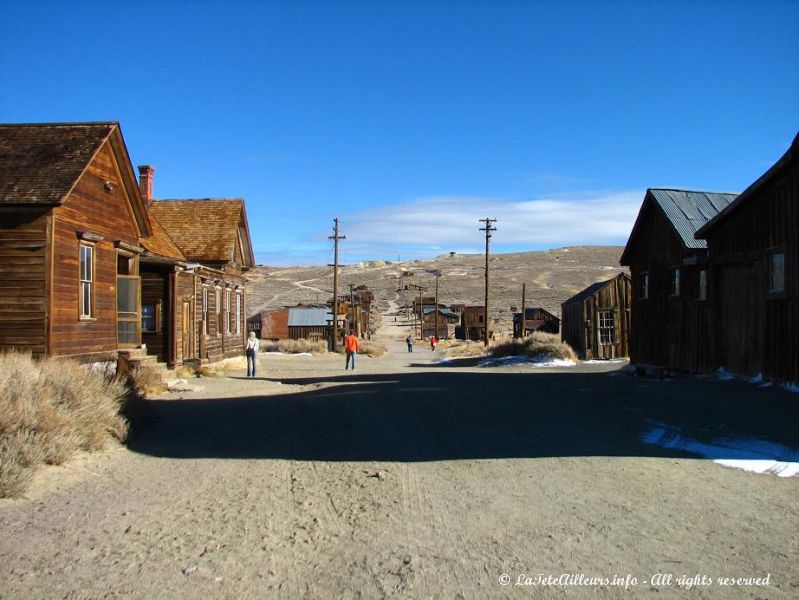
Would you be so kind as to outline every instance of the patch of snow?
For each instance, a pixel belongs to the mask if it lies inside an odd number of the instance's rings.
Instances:
[[[756,384],[761,383],[763,382],[763,378],[762,373],[758,373],[758,374],[754,376],[749,379],[749,383]]]
[[[786,390],[793,393],[799,393],[799,385],[792,383],[784,383],[783,388]]]
[[[733,439],[729,438],[718,438],[709,443],[691,439],[682,435],[679,429],[658,423],[640,437],[643,442],[665,448],[685,451],[699,455],[723,466],[736,468],[755,473],[776,475],[780,477],[791,477],[799,475],[799,451],[786,446],[754,438]]]
[[[735,376],[729,373],[722,367],[713,373],[717,379],[721,381],[727,381],[734,380]]]
[[[582,364],[607,364],[622,363],[626,363],[628,359],[593,359],[581,361]]]
[[[768,388],[773,386],[773,383],[771,382],[766,382],[759,385],[757,386],[760,388]]]
[[[484,359],[478,362],[478,366],[483,367],[503,366],[524,365],[530,365],[539,368],[564,367],[575,367],[577,363],[571,360],[563,359],[554,359],[548,355],[536,356],[538,357],[516,356],[512,356]]]

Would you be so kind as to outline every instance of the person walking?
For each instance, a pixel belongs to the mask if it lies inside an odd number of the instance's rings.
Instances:
[[[346,355],[345,370],[349,367],[351,360],[352,364],[352,370],[355,370],[356,355],[359,350],[359,342],[357,336],[351,331],[345,338],[344,342]]]
[[[408,352],[411,353],[413,352],[414,339],[413,339],[412,335],[408,335],[405,341],[406,341]]]
[[[434,335],[433,335],[430,340],[431,346],[432,351],[435,351],[437,343],[437,337]]]
[[[255,377],[256,373],[257,357],[259,349],[259,341],[254,331],[251,331],[245,345],[245,352],[247,363],[247,377]]]

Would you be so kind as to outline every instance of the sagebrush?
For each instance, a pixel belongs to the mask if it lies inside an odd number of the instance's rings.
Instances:
[[[8,352],[0,354],[0,497],[20,496],[27,489],[33,469],[42,464],[63,464],[78,450],[90,451],[103,448],[110,439],[124,441],[129,433],[129,422],[121,413],[131,408],[129,404],[134,395],[126,382],[110,378],[103,373],[71,360],[57,359],[34,360],[29,354]]]
[[[323,340],[315,341],[304,339],[285,339],[276,341],[266,340],[261,341],[261,352],[281,352],[291,354],[307,353],[316,354],[327,353],[327,342]]]
[[[534,332],[529,336],[522,339],[516,339],[501,343],[488,349],[492,357],[522,356],[533,357],[548,357],[552,359],[560,359],[577,361],[577,356],[571,347],[554,334],[539,332]]]

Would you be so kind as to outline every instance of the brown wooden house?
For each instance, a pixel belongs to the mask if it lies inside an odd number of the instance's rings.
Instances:
[[[247,327],[248,331],[253,331],[259,339],[277,341],[275,340],[289,339],[288,326],[288,320],[289,308],[279,308],[281,309],[265,310],[260,312],[247,319]]]
[[[629,267],[632,279],[632,305],[630,347],[631,362],[640,366],[652,366],[691,371],[706,370],[711,359],[707,339],[711,325],[709,321],[707,247],[705,241],[694,239],[695,232],[735,200],[736,194],[663,189],[648,189],[620,262]]]
[[[483,340],[485,336],[486,325],[485,320],[485,306],[465,306],[461,314],[461,324],[456,329],[455,335],[457,339],[477,341]]]
[[[709,301],[713,316],[712,333],[708,341],[711,368],[722,367],[731,372],[749,375],[762,374],[765,378],[779,381],[799,383],[799,134],[783,157],[712,220],[698,230],[697,237],[707,241],[709,256]]]
[[[625,273],[621,273],[612,279],[595,283],[566,301],[562,305],[562,325],[561,338],[574,349],[578,356],[583,360],[622,358],[628,356],[628,344],[630,328],[630,308],[631,286],[630,277]]]
[[[105,123],[0,125],[0,273],[0,349],[27,350],[38,356],[69,356],[92,361],[115,360],[118,349],[135,347],[141,344],[139,259],[145,250],[141,241],[157,234],[142,199],[118,123]]]
[[[165,358],[170,363],[198,360],[211,362],[242,354],[246,335],[246,272],[255,265],[249,233],[244,202],[240,199],[166,200],[151,201],[147,188],[152,188],[146,177],[152,167],[140,167],[145,200],[151,213],[164,228],[185,257],[186,263],[173,280],[171,271],[152,261],[142,272],[143,289],[142,304],[145,311],[151,306],[157,315],[159,303],[168,305],[175,316],[175,323],[180,325],[173,332],[157,327],[150,333],[160,348],[167,348]]]
[[[560,334],[560,319],[556,317],[544,309],[540,308],[529,307],[525,309],[525,317],[523,326],[521,312],[513,314],[513,333],[514,337],[525,337],[533,332],[538,331],[546,333]]]
[[[143,347],[171,366],[189,359],[213,360],[243,352],[244,271],[254,264],[242,201],[208,202],[208,210],[184,210],[177,225],[170,211],[156,211],[150,200],[153,168],[141,168],[142,180],[137,182],[118,122],[101,123],[33,124],[0,125],[0,270],[4,275],[0,280],[0,349],[20,349],[38,356],[68,356],[87,361],[114,361],[120,353]],[[188,234],[193,229],[211,250],[198,256]]]

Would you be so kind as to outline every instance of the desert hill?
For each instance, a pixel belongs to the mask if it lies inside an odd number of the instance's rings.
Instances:
[[[618,265],[623,248],[618,246],[580,246],[530,252],[492,254],[490,262],[490,298],[491,318],[499,320],[496,332],[511,330],[511,307],[521,307],[522,284],[527,283],[527,306],[539,306],[560,317],[560,303],[592,283],[610,278],[626,269]],[[481,254],[443,255],[431,260],[393,261],[367,261],[341,268],[339,279],[340,293],[344,293],[351,286],[366,285],[373,291],[377,300],[384,306],[391,300],[403,300],[398,292],[399,277],[402,272],[414,273],[404,281],[427,287],[426,295],[433,295],[435,279],[429,271],[437,270],[441,272],[439,284],[439,301],[446,304],[461,303],[471,305],[483,305],[485,256]],[[247,304],[250,316],[264,309],[307,303],[328,301],[332,295],[332,267],[277,267],[259,266],[248,274],[249,280]],[[416,292],[406,292],[409,303]]]

